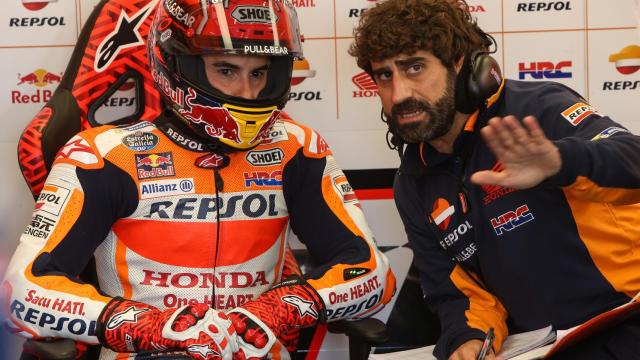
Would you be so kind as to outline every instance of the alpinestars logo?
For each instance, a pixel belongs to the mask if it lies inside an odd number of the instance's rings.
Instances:
[[[207,359],[209,355],[220,356],[220,354],[210,348],[210,346],[205,344],[195,344],[187,346],[187,350],[188,352],[200,355],[202,358]]]
[[[137,322],[138,315],[146,312],[151,309],[137,309],[133,306],[130,306],[124,311],[113,316],[109,322],[106,327],[107,330],[112,330],[117,328],[125,323],[133,323]]]
[[[159,0],[153,0],[131,17],[128,16],[124,9],[121,12],[115,30],[108,34],[100,44],[97,49],[94,67],[97,72],[103,72],[113,62],[121,50],[132,47],[143,45],[144,41],[138,30],[144,21],[150,14]]]
[[[280,298],[285,302],[296,307],[301,317],[308,315],[312,316],[314,318],[318,319],[318,314],[313,308],[314,302],[304,300],[296,296],[292,295],[288,295]]]

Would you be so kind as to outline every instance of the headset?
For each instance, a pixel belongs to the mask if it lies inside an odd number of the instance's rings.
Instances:
[[[497,45],[495,39],[490,35],[478,29],[487,41],[494,45],[493,51],[485,50],[476,51],[466,56],[455,83],[455,106],[457,111],[466,114],[470,114],[477,110],[486,108],[487,103],[487,99],[497,92],[502,82],[502,75],[499,64],[491,55],[497,51]]]

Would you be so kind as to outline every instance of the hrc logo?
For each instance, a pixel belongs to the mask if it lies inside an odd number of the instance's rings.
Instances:
[[[561,61],[554,65],[554,63],[547,61],[542,62],[531,62],[527,67],[527,64],[523,62],[519,63],[519,79],[524,80],[528,74],[530,76],[534,79],[541,79],[572,78],[572,71],[563,71],[563,69],[572,67],[572,61]]]
[[[262,171],[244,172],[245,187],[250,187],[251,185],[260,186],[278,186],[282,185],[282,171],[278,170],[272,172]]]
[[[515,211],[509,211],[495,218],[491,218],[491,224],[494,230],[498,236],[502,235],[504,231],[510,231],[530,221],[534,220],[534,215],[530,211],[526,204],[519,207]]]

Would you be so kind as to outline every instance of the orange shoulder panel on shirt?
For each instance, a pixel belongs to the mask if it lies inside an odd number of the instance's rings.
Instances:
[[[464,313],[467,320],[467,325],[472,328],[478,329],[486,333],[490,327],[494,328],[495,334],[494,349],[498,351],[501,347],[504,340],[508,334],[508,329],[506,325],[507,313],[504,307],[495,296],[479,286],[465,270],[460,265],[456,265],[450,275],[451,280],[458,290],[462,292],[469,300],[469,309]]]
[[[298,123],[292,119],[287,117],[282,119],[283,122],[291,124],[300,128],[304,134],[304,139],[302,145],[305,156],[312,158],[322,158],[332,154],[331,150],[326,142],[318,132],[308,127],[302,125]]]
[[[589,201],[600,202],[607,202],[620,205],[640,203],[640,189],[629,189],[621,188],[601,187],[587,177],[582,176],[578,176],[575,182],[569,186],[564,188],[565,193],[574,197]]]
[[[628,205],[613,205],[609,203],[580,200],[570,192],[565,191],[579,235],[586,247],[595,265],[616,291],[626,293],[630,298],[640,291],[640,278],[637,273],[640,266],[640,224],[638,218],[640,211],[640,204]]]
[[[98,169],[104,167],[104,160],[96,145],[95,139],[98,135],[115,128],[112,126],[100,126],[102,127],[93,128],[86,130],[72,137],[58,152],[53,163],[67,163],[85,169]]]

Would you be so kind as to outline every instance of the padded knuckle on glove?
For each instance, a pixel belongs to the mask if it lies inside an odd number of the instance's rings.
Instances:
[[[162,311],[152,306],[143,303],[117,298],[108,303],[100,317],[98,327],[98,337],[104,346],[118,352],[138,352],[142,351],[163,352],[170,350],[181,350],[193,358],[199,360],[232,359],[233,354],[238,351],[236,339],[236,334],[230,319],[224,314],[210,308],[205,304],[195,304],[184,306],[180,308]]]

